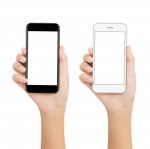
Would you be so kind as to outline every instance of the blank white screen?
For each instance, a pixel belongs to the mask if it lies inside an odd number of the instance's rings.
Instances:
[[[29,31],[28,34],[28,85],[57,85],[57,40],[58,32],[54,31]]]
[[[95,74],[94,80],[94,84],[124,84],[125,80],[125,71],[124,73],[125,67],[124,61],[125,57],[124,53],[125,54],[124,50],[125,46],[125,33],[123,32],[95,32],[95,70],[94,74]]]

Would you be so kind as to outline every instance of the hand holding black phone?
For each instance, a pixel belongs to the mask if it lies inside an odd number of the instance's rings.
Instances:
[[[27,51],[26,58],[27,56],[26,69],[27,67],[26,76],[27,80],[26,89],[28,92],[43,93],[54,93],[58,91],[59,89],[59,62],[60,32],[60,28],[58,24],[52,23],[29,23],[26,28],[26,47]]]

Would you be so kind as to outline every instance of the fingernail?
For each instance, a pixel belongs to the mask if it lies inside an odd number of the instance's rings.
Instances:
[[[90,78],[90,82],[93,83],[93,78]]]
[[[22,47],[21,52],[24,56],[26,52],[24,51],[27,49],[23,48]]]
[[[90,72],[93,72],[93,68],[91,66],[90,68]]]
[[[26,70],[26,68],[24,66],[22,69],[22,72],[25,72]]]
[[[27,79],[25,77],[23,80],[24,83],[27,83]]]
[[[90,62],[93,62],[93,58],[91,56],[89,59]]]
[[[25,56],[24,58],[23,56],[21,59],[22,62],[25,62],[26,60]]]

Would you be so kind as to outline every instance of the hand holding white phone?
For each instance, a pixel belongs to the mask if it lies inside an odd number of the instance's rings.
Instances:
[[[126,87],[126,34],[127,30],[125,24],[115,24],[111,23],[111,24],[100,23],[94,25],[93,38],[93,47],[94,51],[93,56],[94,60],[93,61],[93,81],[94,79],[93,86],[93,91],[95,92],[110,93],[122,93],[125,91]]]

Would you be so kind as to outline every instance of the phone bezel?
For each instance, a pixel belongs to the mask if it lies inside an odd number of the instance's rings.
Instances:
[[[60,66],[59,55],[60,39],[60,26],[56,23],[29,23],[28,25],[27,23],[26,30],[26,58],[27,58],[26,65],[26,71],[27,69],[25,76],[26,74],[26,78],[28,78],[28,41],[29,43],[28,38],[28,31],[56,31],[58,32],[57,49],[57,85],[30,85],[26,84],[26,90],[27,92],[38,93],[56,93],[59,89],[59,64]]]
[[[93,90],[94,92],[103,93],[121,93],[125,92],[126,88],[126,48],[127,42],[126,44],[127,40],[127,26],[123,23],[96,23],[93,28],[93,50],[95,50],[94,48],[95,42],[95,32],[97,31],[101,31],[105,32],[104,31],[108,32],[111,31],[109,32],[115,31],[113,32],[121,31],[125,32],[125,39],[124,37],[125,43],[124,41],[125,45],[123,46],[125,46],[124,51],[124,77],[125,75],[124,80],[124,84],[94,84],[93,82],[92,88],[93,86]],[[93,51],[93,80],[96,80],[94,79],[95,77],[95,52]]]

